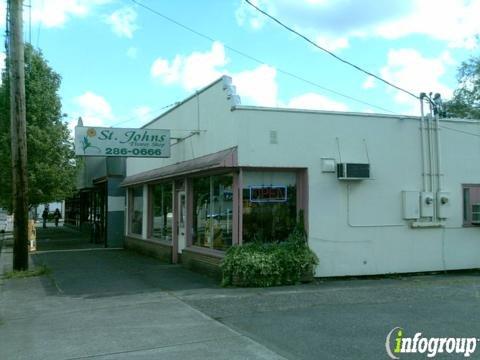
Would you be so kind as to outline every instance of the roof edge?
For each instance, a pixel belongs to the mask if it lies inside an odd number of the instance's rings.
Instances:
[[[232,107],[232,111],[238,110],[253,111],[262,111],[281,112],[304,113],[318,114],[335,115],[342,115],[362,117],[378,117],[403,120],[406,119],[415,120],[419,120],[421,116],[408,115],[404,115],[398,114],[398,115],[375,113],[348,112],[338,111],[317,110],[309,109],[290,108],[272,107],[252,106],[248,105],[236,105]],[[480,120],[469,119],[459,118],[440,118],[439,121],[442,122],[461,123],[476,124],[480,124]]]
[[[291,108],[275,107],[249,106],[251,105],[237,105],[233,107],[232,106],[232,110],[261,111],[283,112],[306,113],[318,114],[337,115],[344,115],[364,117],[385,117],[397,119],[419,119],[421,116],[405,115],[398,114],[398,115],[375,113],[347,112],[341,111],[316,110],[310,109]]]
[[[211,83],[200,89],[195,91],[193,94],[182,100],[175,103],[173,107],[151,120],[147,123],[141,126],[141,128],[144,128],[159,120],[168,114],[192,99],[198,96],[207,90],[215,85],[220,82],[224,82],[225,85],[232,85],[232,78],[226,75],[222,75],[221,77]]]

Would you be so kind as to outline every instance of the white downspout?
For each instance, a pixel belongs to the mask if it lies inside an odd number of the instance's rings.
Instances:
[[[439,108],[436,108],[434,114],[435,118],[436,132],[436,155],[437,167],[438,187],[437,191],[440,192],[443,190],[442,177],[441,155],[440,136],[439,116],[438,111],[439,113]],[[436,94],[435,97],[438,95],[440,94]],[[435,105],[438,106],[438,104]]]
[[[422,166],[422,190],[424,193],[427,189],[426,167],[425,142],[425,121],[424,106],[424,102],[423,98],[424,98],[426,94],[421,92],[420,96],[421,114],[421,144]]]
[[[433,116],[433,110],[431,102],[430,104],[430,116],[427,117],[428,127],[428,131],[429,153],[429,169],[430,175],[429,173],[430,179],[430,192],[434,193],[434,156],[435,150],[433,140],[433,136],[432,132],[433,128],[432,124]],[[436,218],[436,206],[433,206],[433,215],[432,220],[433,222]]]

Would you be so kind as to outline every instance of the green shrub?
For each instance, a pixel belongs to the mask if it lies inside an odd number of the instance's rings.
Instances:
[[[305,233],[300,231],[294,231],[285,242],[273,243],[264,243],[256,242],[250,243],[240,246],[233,246],[227,252],[221,264],[223,276],[222,285],[226,286],[230,285],[243,286],[263,287],[292,284],[298,283],[305,276],[313,277],[314,268],[318,263],[318,258],[308,246],[306,242]]]

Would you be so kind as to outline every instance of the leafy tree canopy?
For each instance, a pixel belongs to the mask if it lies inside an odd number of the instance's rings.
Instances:
[[[61,100],[58,93],[61,82],[61,77],[49,67],[41,52],[26,43],[25,48],[25,82],[26,104],[27,137],[29,204],[34,205],[62,199],[72,194],[75,186],[76,167],[75,169],[73,145],[67,125],[63,121],[63,116],[61,110]],[[11,208],[12,200],[11,179],[10,119],[8,69],[2,73],[2,83],[0,87],[0,207]]]
[[[458,90],[455,90],[453,99],[446,103],[447,116],[451,117],[455,117],[476,119],[480,119],[480,56],[471,58],[460,66],[457,77],[459,82]]]

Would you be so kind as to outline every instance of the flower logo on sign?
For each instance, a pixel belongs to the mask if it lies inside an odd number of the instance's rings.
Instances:
[[[92,145],[88,138],[91,137],[95,137],[96,135],[96,130],[93,128],[89,128],[86,133],[87,135],[88,136],[84,136],[81,142],[84,154],[86,154],[86,150],[90,148],[95,149],[97,149],[98,154],[99,153],[101,152],[100,148],[97,147]]]

